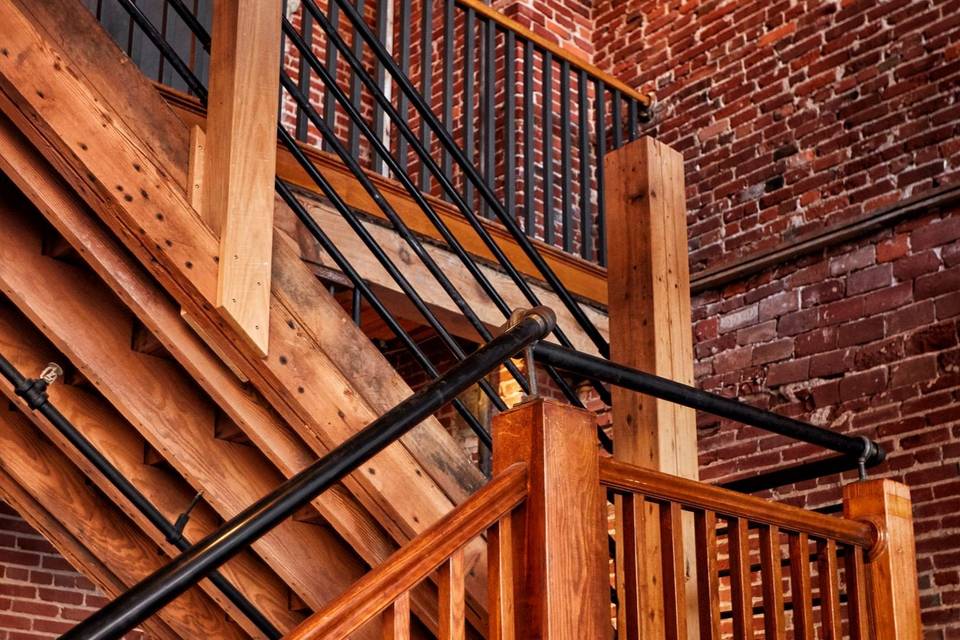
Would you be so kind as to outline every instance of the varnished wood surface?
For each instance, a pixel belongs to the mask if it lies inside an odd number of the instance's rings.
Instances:
[[[576,295],[600,305],[607,305],[606,269],[536,239],[530,240],[567,288]],[[302,150],[348,205],[384,221],[386,217],[352,174],[335,156],[308,146],[301,146]],[[442,243],[442,237],[408,193],[399,183],[368,171],[368,176],[413,232]],[[486,261],[494,261],[494,257],[456,207],[438,198],[428,195],[427,199],[443,221],[468,252]],[[481,223],[517,270],[533,279],[542,281],[543,277],[520,248],[505,227],[497,222],[483,219]],[[206,112],[195,99],[163,85],[157,85],[157,89],[181,118],[190,125],[205,126]],[[320,197],[319,189],[289,152],[282,148],[278,150],[277,174],[285,181]]]
[[[717,515],[711,510],[700,510],[695,513],[695,540],[697,567],[699,626],[702,640],[720,640],[721,636],[719,566],[719,550],[717,544]]]
[[[662,500],[678,502],[688,507],[711,510],[724,515],[747,519],[752,522],[775,525],[786,531],[802,531],[812,535],[830,538],[840,542],[869,548],[874,538],[874,529],[871,525],[851,519],[828,516],[709,485],[630,465],[608,458],[600,458],[600,478],[603,485],[617,490],[637,493]]]
[[[326,608],[313,616],[287,636],[285,640],[302,640],[313,639],[336,640],[345,638],[415,585],[426,578],[467,542],[509,513],[523,500],[527,492],[528,470],[520,463],[499,473],[486,486],[452,512],[402,548],[386,562],[367,574]]]
[[[815,623],[813,617],[809,541],[807,533],[790,533],[789,542],[791,589],[791,604],[792,602],[794,637],[798,640],[813,640]]]
[[[109,105],[96,97],[84,83],[82,69],[93,61],[72,59],[69,64],[76,74],[50,73],[55,57],[66,55],[52,50],[42,31],[15,8],[3,6],[11,34],[8,43],[18,60],[15,66],[0,60],[0,84],[7,99],[3,106],[51,162],[191,316],[205,325],[205,331],[318,453],[328,450],[374,418],[383,403],[390,406],[410,392],[359,332],[299,260],[280,255],[274,265],[274,295],[271,312],[271,340],[282,341],[274,356],[262,361],[218,319],[209,304],[216,287],[215,241],[186,202],[181,186],[172,183],[162,165],[167,162],[113,114]],[[406,447],[392,446],[346,483],[397,540],[406,540],[448,511],[453,503],[445,492],[450,485],[463,485],[471,476],[458,470],[467,463],[466,456],[450,457],[453,441],[434,421],[419,428],[421,450],[429,449],[438,458],[422,458],[422,472]],[[485,568],[473,566],[480,554],[468,552],[472,588],[485,593]],[[351,343],[319,341],[318,336],[330,331],[355,334]],[[338,368],[344,359],[346,366],[367,368],[367,378],[346,378]],[[393,380],[377,390],[362,386],[378,371],[375,378]],[[316,314],[326,315],[327,322],[315,323]],[[449,446],[431,446],[447,438]],[[185,125],[181,133],[186,145],[187,131]],[[283,289],[291,280],[297,288]],[[285,268],[286,277],[276,277]]]
[[[824,640],[839,640],[843,637],[841,623],[839,581],[837,553],[837,546],[834,540],[829,539],[817,542],[818,563],[818,576],[821,613],[821,624]]]
[[[16,412],[5,410],[0,413],[0,443],[5,454],[0,460],[0,466],[49,511],[58,514],[58,520],[120,578],[128,588],[168,562],[169,558],[159,553],[156,546],[119,511],[97,494],[96,490],[86,484],[84,476],[54,447],[41,436]],[[172,603],[161,614],[163,620],[183,638],[205,637],[241,640],[248,637],[239,627],[224,618],[218,607],[198,589],[194,588]]]
[[[763,595],[765,640],[780,640],[785,639],[784,592],[780,538],[779,528],[772,524],[771,526],[761,526],[759,533],[762,593]]]
[[[733,622],[734,636],[740,640],[750,640],[754,639],[753,618],[753,605],[751,583],[748,522],[742,518],[730,518],[728,522],[729,554],[731,590],[731,606]]]
[[[288,478],[307,466],[316,458],[308,446],[268,407],[263,399],[242,384],[182,320],[178,309],[134,260],[110,236],[4,117],[0,116],[0,167],[33,202],[103,280],[209,395],[240,429]],[[321,517],[307,516],[330,524],[371,567],[380,564],[397,548],[396,544],[350,492],[338,485],[317,498],[314,504]],[[436,598],[426,588],[415,591],[414,610],[428,627],[436,628]]]

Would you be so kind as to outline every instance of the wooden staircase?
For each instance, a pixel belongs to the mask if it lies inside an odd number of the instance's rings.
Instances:
[[[184,197],[189,132],[148,82],[124,62],[109,39],[76,0],[47,3],[4,1],[0,82],[3,118],[0,122],[0,166],[8,179],[0,212],[4,345],[14,363],[32,376],[46,361],[58,361],[85,385],[57,384],[50,394],[66,415],[173,520],[197,492],[204,492],[184,534],[198,539],[410,393],[409,389],[302,261],[296,244],[280,230],[275,232],[270,358],[262,359],[217,316],[207,301],[216,278],[213,239]],[[307,612],[318,609],[481,486],[481,474],[436,420],[430,419],[355,474],[223,571],[281,629],[291,629]],[[173,550],[41,419],[6,415],[4,421],[35,439],[50,438],[47,454],[70,460],[70,478],[80,483],[86,474],[102,494],[88,500],[109,512],[132,515],[105,546],[140,548],[151,558],[129,563],[121,572],[104,548],[68,557],[100,557],[107,567],[89,573],[112,595],[159,564],[152,544],[172,556]],[[217,618],[210,607],[224,608],[231,622],[210,637],[258,635],[211,585],[163,619],[179,637],[199,637],[200,621]],[[472,623],[482,628],[485,569],[483,543],[477,540],[466,553]],[[412,609],[427,629],[437,626],[434,586],[427,584],[412,596]],[[23,490],[54,515],[30,475],[7,470]]]

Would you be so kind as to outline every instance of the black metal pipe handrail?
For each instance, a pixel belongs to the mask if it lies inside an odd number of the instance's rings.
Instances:
[[[885,457],[884,450],[875,442],[865,437],[854,437],[842,434],[792,418],[754,407],[745,403],[600,358],[547,343],[539,343],[534,350],[535,357],[540,361],[585,377],[625,388],[791,438],[826,448],[870,465],[880,463]]]
[[[166,541],[182,552],[190,547],[189,541],[184,537],[180,523],[171,523],[153,503],[68,420],[49,399],[47,391],[48,382],[45,378],[28,379],[4,356],[0,354],[0,374],[12,385],[17,396],[22,398],[29,409],[40,414],[154,527],[163,535]],[[253,623],[267,638],[278,639],[283,635],[263,613],[220,573],[215,572],[210,575],[211,581],[237,609]]]
[[[503,333],[457,364],[440,378],[403,401],[332,450],[328,454],[282,484],[278,488],[243,511],[165,566],[142,581],[63,635],[60,640],[110,640],[119,638],[276,526],[439,409],[482,377],[527,346],[549,334],[555,322],[553,311],[540,307],[527,312]]]

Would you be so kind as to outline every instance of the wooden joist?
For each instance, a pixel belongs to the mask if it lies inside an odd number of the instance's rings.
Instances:
[[[163,466],[153,464],[145,452],[147,446],[141,436],[97,394],[59,382],[50,389],[51,400],[61,412],[170,522],[174,522],[192,500],[195,491],[178,476]],[[222,573],[280,629],[289,629],[303,617],[289,611],[286,606],[286,585],[252,553],[243,553],[225,566]],[[62,361],[61,356],[35,328],[4,299],[0,303],[0,350],[20,371],[34,376],[47,362]],[[11,402],[15,402],[41,432],[110,499],[132,519],[148,537],[171,558],[180,552],[132,505],[51,425],[36,413],[30,411],[7,385],[2,390]],[[216,528],[222,521],[205,501],[200,501],[193,510],[183,533],[188,540],[198,541]],[[258,633],[244,615],[234,608],[212,584],[205,582],[201,586],[225,610],[253,636]]]
[[[55,519],[65,531],[112,574],[113,580],[101,569],[91,570],[89,576],[105,578],[98,583],[112,595],[120,595],[115,590],[128,588],[170,560],[119,511],[87,484],[83,475],[15,410],[5,409],[0,412],[0,447],[5,453],[0,459],[0,469],[47,512],[47,519]],[[203,637],[241,640],[248,637],[239,627],[225,619],[217,606],[198,589],[194,587],[159,613],[162,622],[158,630],[168,638],[171,633],[164,633],[164,626],[184,639]],[[24,501],[15,501],[15,505],[32,522],[43,524],[44,517]],[[59,547],[76,561],[80,560],[71,547],[66,545]],[[63,540],[61,536],[51,536],[51,543]]]
[[[172,162],[128,125],[142,109],[157,108],[160,98],[116,112],[110,102],[84,81],[89,66],[104,66],[104,59],[92,60],[81,54],[66,55],[17,1],[1,0],[5,18],[3,41],[10,56],[0,56],[0,88],[5,97],[3,108],[64,177],[191,316],[208,329],[207,333],[317,453],[324,453],[411,392],[300,260],[297,250],[275,239],[270,358],[260,359],[205,303],[216,286],[216,242],[187,202],[183,188],[164,167]],[[482,482],[480,474],[437,422],[431,419],[416,429],[399,444],[390,447],[345,482],[352,492],[398,540],[407,540],[439,517]],[[481,595],[485,590],[482,566],[474,566],[473,582]],[[475,565],[481,554],[477,548],[468,553],[468,566]],[[186,149],[189,134],[183,125],[179,134]]]
[[[39,254],[39,235],[26,216],[9,210],[9,202],[0,207],[3,233],[0,239],[0,287],[27,317],[44,328],[47,336],[164,458],[184,476],[197,491],[204,490],[206,498],[224,519],[231,517],[282,482],[282,476],[254,449],[214,438],[214,408],[175,364],[130,351],[132,318],[112,294],[93,274]],[[325,528],[288,521],[254,545],[256,552],[315,610],[363,574],[367,568],[338,537]],[[41,296],[36,282],[46,283]]]

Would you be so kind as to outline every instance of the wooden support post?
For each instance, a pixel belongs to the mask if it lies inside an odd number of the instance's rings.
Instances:
[[[220,239],[220,259],[216,306],[223,316],[265,357],[268,349],[271,266],[273,237],[274,183],[276,168],[276,126],[278,113],[281,24],[281,0],[260,0],[256,2],[237,0],[214,0],[210,87],[204,164],[202,217]]]
[[[609,153],[605,159],[605,199],[607,203],[607,228],[610,358],[617,362],[687,384],[693,384],[693,352],[683,155],[650,137],[643,137]],[[699,478],[695,413],[692,409],[616,387],[611,390],[615,457],[625,462],[695,480]],[[626,627],[624,637],[659,637],[664,634],[662,588],[659,563],[653,561],[645,575],[647,584],[635,585],[618,584],[621,598],[640,598],[641,617],[618,621]],[[687,626],[690,637],[697,637],[699,620],[696,608],[695,543],[692,517],[684,517],[684,559],[687,599]],[[660,546],[657,507],[648,503],[643,536],[647,557],[660,558]],[[647,629],[632,629],[641,621]]]
[[[513,513],[510,526],[500,530],[512,536],[516,605],[514,637],[548,640],[574,640],[609,637],[611,631],[606,593],[608,586],[604,516],[602,506],[594,416],[589,412],[548,400],[533,399],[497,416],[493,422],[495,476],[516,462],[525,462],[529,469],[529,492],[526,502]]]
[[[881,541],[866,563],[870,618],[875,632],[870,636],[880,640],[918,640],[923,637],[921,621],[915,543],[910,494],[907,485],[887,479],[878,479],[847,484],[844,488],[844,517],[867,521],[876,525],[881,533]]]

